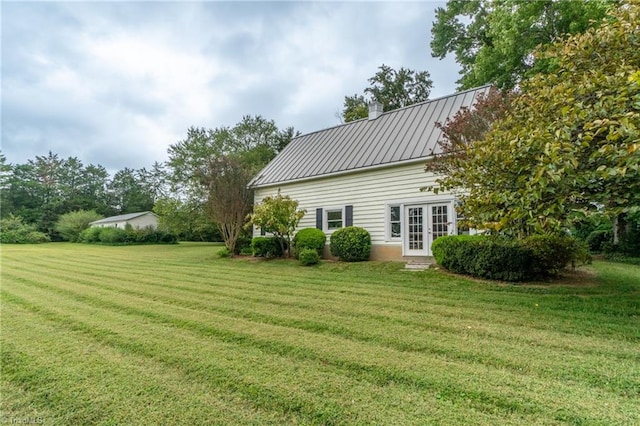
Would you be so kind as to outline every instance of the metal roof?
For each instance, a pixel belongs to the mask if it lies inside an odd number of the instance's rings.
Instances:
[[[96,221],[90,222],[90,225],[108,223],[114,222],[125,221],[130,220],[143,215],[150,214],[157,216],[154,212],[146,211],[145,212],[141,212],[125,214],[121,215],[113,216],[102,219]]]
[[[442,132],[435,123],[444,123],[447,118],[452,117],[463,107],[471,107],[475,102],[479,94],[488,93],[490,86],[488,85],[387,112],[372,120],[367,118],[296,137],[251,181],[250,185],[258,187],[293,181],[304,180],[398,163],[420,160],[440,151],[438,143]]]

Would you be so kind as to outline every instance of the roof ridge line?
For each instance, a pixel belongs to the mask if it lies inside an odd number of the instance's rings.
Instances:
[[[476,91],[484,88],[494,86],[489,83],[484,85],[483,85],[446,95],[441,96],[433,99],[430,99],[402,107],[389,111],[384,112],[375,119],[377,119],[385,115],[402,111],[411,108],[423,105],[428,103],[437,101],[462,94],[467,92]],[[299,135],[292,139],[292,141],[299,138],[332,129],[357,123],[362,121],[369,120],[366,116],[365,118],[354,120],[350,122],[338,124]]]

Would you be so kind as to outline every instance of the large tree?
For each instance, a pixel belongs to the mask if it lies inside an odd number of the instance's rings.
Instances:
[[[501,88],[513,88],[523,78],[548,69],[549,62],[540,58],[534,59],[532,53],[537,46],[549,44],[559,37],[583,32],[604,16],[613,2],[606,0],[583,0],[567,1],[545,0],[449,0],[445,7],[436,8],[436,19],[431,30],[432,34],[431,47],[433,56],[441,59],[453,52],[458,63],[462,67],[461,78],[458,82],[460,88],[465,89],[491,83]]]
[[[210,216],[211,220],[218,226],[228,249],[233,252],[238,238],[242,232],[246,217],[253,203],[253,193],[247,186],[251,178],[297,135],[293,128],[279,129],[273,120],[267,120],[260,116],[246,116],[233,127],[222,127],[214,129],[189,128],[186,139],[169,147],[168,176],[174,190],[180,194],[181,201],[191,206],[201,205]]]
[[[364,95],[357,94],[345,97],[341,119],[345,122],[349,122],[368,117],[368,101],[376,101],[381,103],[385,112],[428,100],[433,83],[428,72],[401,68],[397,71],[383,63],[373,77],[368,79],[370,86],[364,89]]]
[[[553,72],[537,75],[521,83],[522,93],[513,100],[505,117],[495,122],[485,138],[465,147],[466,159],[437,180],[442,188],[463,191],[461,213],[477,227],[518,235],[542,232],[558,232],[569,225],[569,220],[576,215],[589,214],[591,209],[602,208],[609,215],[620,220],[640,206],[640,36],[640,4],[634,1],[613,10],[600,26],[558,42],[537,53],[535,57],[553,63]]]
[[[211,218],[218,228],[224,240],[226,247],[231,253],[235,253],[236,243],[243,231],[244,225],[253,205],[253,190],[246,185],[254,175],[255,170],[243,164],[242,159],[235,155],[227,155],[209,159],[208,164],[202,169],[201,180],[207,191],[207,210]]]
[[[184,201],[177,198],[166,197],[158,199],[154,205],[153,210],[159,217],[159,228],[178,236],[180,240],[187,241],[221,241],[221,236],[216,226],[212,221],[210,217],[202,203],[191,200]]]
[[[220,158],[229,155],[237,155],[244,164],[255,169],[260,169],[265,165],[297,135],[293,128],[279,129],[273,120],[268,120],[260,116],[246,116],[233,127],[222,127],[210,129],[192,127],[188,129],[186,139],[169,146],[168,177],[174,190],[189,198],[206,199],[206,192],[201,180],[201,172],[209,163],[210,159]]]
[[[154,203],[154,195],[144,183],[139,170],[134,170],[126,167],[116,172],[111,181],[107,186],[110,205],[117,214],[124,214],[152,210]]]

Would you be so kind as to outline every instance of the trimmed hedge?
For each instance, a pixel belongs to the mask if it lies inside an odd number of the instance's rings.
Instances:
[[[326,235],[322,230],[315,228],[305,228],[296,233],[293,240],[294,256],[298,259],[300,253],[305,249],[314,249],[321,258],[326,241]]]
[[[436,239],[432,245],[432,252],[438,264],[453,272],[470,275],[487,279],[509,281],[521,281],[552,277],[569,264],[576,261],[585,262],[589,260],[586,248],[578,243],[574,238],[542,235],[536,235],[520,240],[501,237],[477,236],[447,236]]]
[[[370,234],[365,229],[354,226],[340,228],[332,233],[330,239],[330,250],[332,255],[337,257],[341,260],[349,262],[368,260],[371,250],[371,241]]]
[[[151,244],[173,244],[177,243],[177,238],[175,234],[156,230],[150,228],[138,229],[134,229],[130,227],[126,229],[111,227],[91,227],[81,232],[78,240],[79,242],[95,244],[116,245]]]
[[[254,237],[251,243],[251,247],[253,251],[253,255],[257,257],[263,257],[267,258],[276,257],[282,257],[283,253],[282,247],[280,241],[277,237]]]
[[[302,265],[307,266],[318,264],[320,260],[320,256],[316,250],[312,248],[303,248],[299,253],[299,260]]]

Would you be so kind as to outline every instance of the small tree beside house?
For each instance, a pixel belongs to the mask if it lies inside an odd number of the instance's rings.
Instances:
[[[278,240],[283,251],[289,258],[291,254],[291,242],[293,234],[300,221],[305,216],[305,210],[298,210],[298,201],[292,199],[288,196],[283,196],[279,190],[277,196],[268,196],[263,199],[262,202],[254,206],[254,211],[250,216],[249,224],[260,228],[263,232],[273,234]]]

